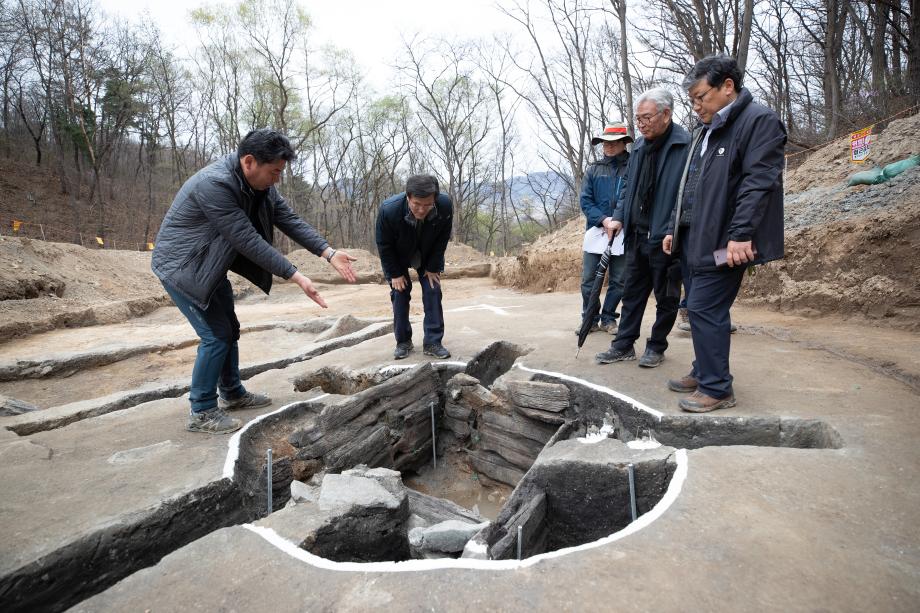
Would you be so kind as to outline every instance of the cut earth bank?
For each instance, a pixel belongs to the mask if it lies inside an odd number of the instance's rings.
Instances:
[[[920,465],[916,441],[920,431],[917,334],[822,318],[805,319],[743,306],[734,313],[742,328],[732,341],[738,407],[709,417],[728,429],[742,417],[780,425],[782,419],[820,420],[840,438],[830,448],[814,449],[728,444],[686,445],[685,474],[675,474],[655,522],[607,544],[562,556],[473,568],[442,568],[458,561],[436,562],[429,569],[393,573],[393,567],[364,567],[356,573],[300,559],[258,530],[231,524],[256,518],[244,512],[233,482],[225,478],[229,437],[204,437],[183,431],[187,400],[168,397],[19,436],[8,427],[40,416],[5,417],[0,424],[0,479],[5,498],[0,509],[0,600],[22,595],[24,582],[33,581],[36,593],[57,588],[71,596],[50,606],[75,605],[76,610],[188,609],[363,610],[385,606],[406,610],[562,610],[657,609],[916,610],[920,603],[920,522],[916,522],[920,490],[910,479]],[[498,339],[526,348],[511,372],[529,379],[531,369],[562,374],[611,388],[662,415],[663,421],[680,417],[675,396],[662,385],[667,378],[685,374],[691,351],[689,336],[674,332],[664,366],[647,372],[629,364],[599,366],[591,358],[610,338],[592,334],[577,361],[571,327],[581,299],[574,293],[526,295],[495,286],[489,279],[462,279],[445,283],[446,341],[457,362],[465,362]],[[243,360],[270,365],[247,381],[250,387],[270,393],[276,401],[270,409],[241,413],[246,421],[319,393],[296,390],[298,381],[315,381],[323,367],[371,373],[391,363],[392,336],[360,335],[388,324],[371,320],[388,312],[385,287],[377,285],[323,287],[333,315],[367,316],[338,348],[323,346],[322,333],[301,328],[305,342],[282,368],[272,364],[280,355],[259,355],[272,344],[271,336],[244,353]],[[49,332],[27,339],[34,357],[56,346],[59,359],[110,342],[116,333],[128,344],[153,321],[164,330],[162,342],[185,336],[178,313],[170,307],[124,324]],[[240,308],[240,321],[280,340],[292,334],[284,325],[304,322],[321,313],[284,285],[271,298],[247,297]],[[117,581],[121,554],[151,566]],[[29,381],[66,391],[68,379],[52,376]],[[335,395],[314,401],[320,406],[342,398]],[[73,568],[76,560],[90,560],[88,568]],[[188,369],[191,355],[175,361]],[[271,528],[274,516],[255,525]],[[327,349],[306,357],[315,345]],[[423,361],[417,352],[407,362]]]

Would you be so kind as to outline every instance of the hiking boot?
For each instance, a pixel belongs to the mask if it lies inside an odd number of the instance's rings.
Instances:
[[[623,350],[619,350],[612,346],[606,352],[598,353],[595,357],[596,361],[601,364],[607,364],[622,361],[630,361],[636,359],[636,355],[633,347]]]
[[[441,359],[445,359],[451,357],[450,353],[441,343],[434,343],[436,344],[423,345],[423,354],[431,356]]]
[[[242,424],[241,420],[229,417],[221,408],[215,408],[210,410],[199,412],[190,412],[187,422],[186,429],[191,432],[200,432],[212,434],[224,434],[233,432],[241,428]]]
[[[394,359],[398,360],[406,358],[414,347],[411,341],[406,341],[404,342],[397,343],[397,345],[393,355]]]
[[[678,321],[677,328],[682,331],[690,332],[691,330],[689,321],[689,317],[687,308],[680,308],[678,311]]]
[[[737,404],[733,393],[722,399],[713,398],[697,390],[692,393],[689,397],[681,399],[677,404],[683,411],[695,413],[703,413],[721,409],[734,407]]]
[[[609,335],[616,335],[618,327],[616,320],[613,320],[607,323],[601,323],[599,326],[600,330],[606,331]]]
[[[698,384],[697,380],[693,377],[691,373],[679,379],[669,379],[666,386],[672,391],[683,393],[690,393],[696,391]]]
[[[271,398],[266,395],[247,391],[243,396],[235,399],[229,399],[219,398],[218,404],[221,409],[229,411],[265,407],[272,404]]]
[[[587,333],[590,334],[601,330],[602,328],[598,323],[594,323],[589,329]],[[574,332],[576,336],[580,335],[581,331],[581,326],[579,326]]]
[[[645,352],[638,362],[638,366],[646,368],[653,368],[658,366],[664,361],[664,354],[655,351],[649,348],[646,348]]]

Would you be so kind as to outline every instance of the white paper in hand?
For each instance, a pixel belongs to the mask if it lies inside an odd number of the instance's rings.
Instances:
[[[609,241],[606,231],[603,227],[591,227],[585,233],[583,243],[583,251],[589,253],[598,254],[602,254],[605,250]],[[624,235],[622,230],[615,238],[611,248],[611,255],[623,255],[624,251]]]

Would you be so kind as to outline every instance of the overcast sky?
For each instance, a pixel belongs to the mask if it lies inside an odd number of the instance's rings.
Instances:
[[[496,9],[494,0],[301,0],[301,4],[313,20],[313,39],[317,44],[332,43],[336,46],[351,51],[372,84],[379,89],[385,87],[392,72],[390,66],[401,48],[403,36],[409,37],[416,32],[456,35],[465,38],[490,36],[494,33],[511,31],[512,27]],[[124,17],[132,21],[142,18],[146,10],[169,38],[182,47],[197,40],[194,30],[188,23],[188,11],[207,3],[192,1],[158,0],[98,0],[99,5],[108,15]],[[231,2],[210,2],[209,4],[231,4]]]

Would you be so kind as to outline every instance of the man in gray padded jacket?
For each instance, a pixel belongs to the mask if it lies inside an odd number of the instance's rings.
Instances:
[[[345,280],[353,283],[356,279],[350,263],[356,259],[334,248],[311,226],[294,213],[274,187],[287,163],[297,157],[290,143],[282,133],[269,129],[251,131],[240,143],[237,152],[217,160],[188,179],[176,196],[160,227],[152,259],[152,269],[200,339],[190,387],[190,411],[187,423],[188,431],[218,434],[233,432],[241,427],[241,421],[229,417],[224,410],[264,407],[272,404],[270,397],[245,390],[240,378],[238,342],[240,330],[227,271],[231,270],[250,280],[267,294],[272,286],[272,274],[297,283],[309,298],[325,309],[326,304],[310,280],[298,271],[271,243],[275,227],[315,255],[325,258]]]

